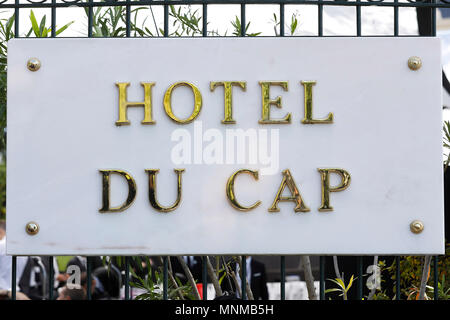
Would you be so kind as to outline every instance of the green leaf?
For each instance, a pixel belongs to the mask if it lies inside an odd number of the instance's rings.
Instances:
[[[345,290],[348,291],[352,285],[354,280],[354,276],[352,275],[349,281],[349,283]]]
[[[39,28],[39,37],[45,37],[47,36],[44,36],[44,32],[47,31],[45,26],[46,20],[46,16],[45,14],[41,20]],[[37,34],[36,36],[38,36]]]
[[[327,279],[338,285],[341,289],[341,290],[345,290],[345,285],[341,279],[338,278],[334,279]]]
[[[334,292],[341,292],[341,290],[337,288],[330,288],[332,289],[327,289],[326,288],[325,293]]]
[[[293,35],[294,34],[298,24],[298,22],[297,18],[295,18],[292,23],[291,26],[291,35]]]
[[[220,285],[221,285],[224,279],[227,275],[226,272],[218,279],[220,280],[218,280]]]
[[[72,21],[68,23],[59,29],[56,30],[55,35],[57,36],[67,29],[70,25],[74,23],[74,21]]]
[[[39,34],[39,27],[33,11],[33,10],[30,11],[30,15],[29,17],[32,25],[32,29],[37,37]]]
[[[129,268],[130,270],[131,275],[136,279],[139,281],[141,286],[145,286],[145,282],[141,277],[137,275],[135,271],[134,272],[133,268]],[[130,282],[130,284],[132,283],[136,285],[140,285],[133,282]],[[144,288],[145,290],[145,287]]]
[[[97,25],[94,25],[93,28],[95,32],[94,33],[95,36],[97,37],[101,37],[102,35],[102,29],[99,29],[101,28]]]
[[[13,14],[9,19],[7,22],[6,27],[6,31],[5,33],[6,39],[5,39],[6,41],[13,37],[14,37],[14,33],[11,32],[13,23],[14,23],[15,19],[15,14]]]

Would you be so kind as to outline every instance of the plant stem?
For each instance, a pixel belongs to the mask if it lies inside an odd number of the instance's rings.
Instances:
[[[248,282],[247,278],[245,278],[246,284],[246,293],[249,301],[250,300],[254,300],[254,297],[250,286]],[[240,256],[239,255],[238,260],[240,271],[240,275],[242,280],[242,260]]]
[[[199,293],[194,279],[192,273],[191,273],[189,268],[184,260],[182,256],[177,256],[178,261],[179,261],[188,280],[192,288],[193,293],[197,300],[201,300],[200,294]]]
[[[430,269],[431,257],[430,255],[426,255],[424,261],[422,273],[422,276],[419,290],[419,300],[424,300],[425,295],[426,285],[428,281],[429,271]]]
[[[314,278],[312,272],[311,264],[309,256],[302,256],[301,258],[305,279],[306,285],[307,287],[309,300],[318,300],[315,289],[314,284]]]
[[[225,271],[228,279],[229,275],[232,279],[235,285],[237,293],[240,295],[238,296],[242,296],[241,287],[238,281],[237,280],[236,276],[234,272],[229,270],[228,265],[225,261],[224,259],[223,261],[223,265],[224,263]],[[232,288],[231,284],[231,280],[230,283],[230,288]],[[222,258],[223,260],[223,257]],[[229,279],[228,280],[229,282]]]
[[[178,291],[178,285],[173,275],[172,267],[170,259],[168,259],[168,267],[169,271],[168,274],[170,279],[173,284],[175,289],[178,293],[178,297],[179,296],[181,300],[184,300],[183,294],[182,293]],[[164,264],[163,259],[160,255],[160,260],[161,264]]]
[[[208,256],[206,258],[208,274],[211,279],[212,282],[216,292],[216,296],[221,296],[223,295],[218,279],[213,267]]]
[[[337,278],[339,278],[339,279],[343,280],[339,270],[338,261],[337,256],[333,256],[333,261],[335,273]]]

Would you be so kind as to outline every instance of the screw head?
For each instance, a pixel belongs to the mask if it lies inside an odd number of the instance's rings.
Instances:
[[[32,221],[27,224],[25,230],[26,228],[26,232],[30,235],[36,235],[39,231],[39,225],[35,222]]]
[[[27,67],[30,71],[34,72],[39,70],[41,66],[41,62],[36,58],[30,58],[27,62]]]
[[[424,225],[422,221],[419,220],[415,220],[411,222],[410,227],[411,232],[417,234],[421,233],[424,229]]]
[[[414,71],[420,69],[422,65],[421,57],[413,56],[408,59],[408,67],[412,70]]]

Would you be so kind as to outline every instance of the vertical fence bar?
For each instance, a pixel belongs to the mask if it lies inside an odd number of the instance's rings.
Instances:
[[[169,257],[168,256],[164,256],[163,259],[163,300],[168,300],[168,261]]]
[[[164,37],[168,37],[169,35],[169,7],[168,5],[164,5]]]
[[[363,258],[362,256],[358,256],[357,259],[357,298],[358,300],[362,300],[363,298]]]
[[[48,286],[48,298],[49,300],[53,300],[54,282],[54,259],[53,255],[48,257],[49,265]]]
[[[126,5],[125,19],[126,27],[126,37],[130,37],[131,31],[131,5]]]
[[[88,37],[92,37],[93,35],[92,28],[93,30],[93,6],[89,6],[88,9]],[[93,0],[89,0],[89,3],[92,4],[93,2]]]
[[[356,11],[357,29],[357,36],[360,37],[361,35],[361,9],[360,0],[357,0],[355,6],[356,4]]]
[[[436,4],[436,0],[432,0],[433,6],[431,9],[431,35],[432,37],[436,37]]]
[[[325,256],[320,256],[319,265],[319,279],[320,289],[319,287],[320,295],[320,300],[325,300]]]
[[[52,0],[51,15],[51,37],[56,37],[56,8],[55,3],[56,5],[56,0]]]
[[[19,4],[19,0],[15,0],[16,9],[15,7],[14,12],[14,21],[15,19],[14,26],[14,34],[15,38],[18,38],[19,36]]]
[[[322,4],[318,4],[318,36],[321,37],[323,36],[323,6]]]
[[[203,4],[202,11],[202,35],[203,37],[207,37],[207,25],[208,21],[207,14],[207,4]]]
[[[241,284],[242,298],[243,300],[247,300],[246,287],[246,271],[247,265],[246,256],[242,256],[242,260],[241,267],[242,265],[241,272]]]
[[[433,259],[433,271],[434,289],[434,300],[439,300],[439,290],[438,292],[439,284],[439,277],[438,266],[439,258],[438,256],[434,256]],[[442,285],[444,285],[443,283]]]
[[[245,37],[246,33],[246,18],[245,5],[243,2],[241,5],[241,10],[240,14],[241,18],[241,37]]]
[[[280,27],[279,34],[282,38],[285,34],[285,6],[284,4],[280,4]]]
[[[130,271],[129,267],[130,267],[129,257],[127,255],[125,258],[125,300],[130,300]]]
[[[207,277],[207,256],[203,256],[202,259],[202,290],[203,300],[207,300],[207,284],[208,286]]]
[[[396,300],[400,300],[401,298],[401,291],[400,293],[401,285],[401,281],[400,276],[401,278],[400,267],[400,261],[401,257],[397,255],[396,260]]]
[[[285,261],[285,256],[281,256],[280,259],[280,274],[281,277],[280,282],[280,298],[281,300],[285,300]]]
[[[394,36],[398,36],[399,34],[399,8],[397,4],[398,4],[398,0],[394,0]]]
[[[92,259],[91,257],[87,257],[86,265],[87,279],[87,284],[86,282],[87,288],[87,300],[92,300],[92,292],[91,294],[92,288],[91,289],[92,283]]]
[[[16,256],[12,256],[12,267],[11,286],[11,298],[12,300],[16,300],[16,291],[17,285],[16,281],[17,277],[17,258]]]
[[[208,286],[207,279],[207,256],[203,256],[202,261],[202,291],[203,289],[202,295],[203,300],[207,300],[207,284]],[[208,21],[207,14],[207,4],[203,4],[202,9],[202,35],[203,37],[207,37],[207,25]]]

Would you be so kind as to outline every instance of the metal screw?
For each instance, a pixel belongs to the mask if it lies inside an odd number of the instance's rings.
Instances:
[[[418,220],[415,220],[411,222],[410,227],[411,232],[417,234],[421,233],[424,229],[424,225],[423,225],[422,221]]]
[[[30,235],[36,235],[39,231],[39,225],[35,222],[29,222],[26,226],[26,232]]]
[[[30,71],[34,72],[39,70],[41,66],[41,61],[36,58],[30,58],[27,62],[27,67]]]
[[[414,71],[420,69],[422,65],[421,57],[413,56],[408,59],[408,67],[412,70]]]

